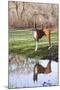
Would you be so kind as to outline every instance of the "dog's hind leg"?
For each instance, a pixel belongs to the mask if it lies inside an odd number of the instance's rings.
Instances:
[[[50,30],[46,29],[44,29],[45,36],[47,37],[49,44],[48,50],[50,50],[51,46],[51,34]]]

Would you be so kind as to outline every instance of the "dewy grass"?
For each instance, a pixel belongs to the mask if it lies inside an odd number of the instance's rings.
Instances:
[[[45,36],[41,39],[40,39],[38,44],[39,46],[39,50],[36,52],[34,51],[35,47],[35,40],[34,40],[32,31],[24,31],[20,30],[22,31],[17,30],[19,31],[16,30],[14,31],[10,31],[9,34],[9,53],[17,54],[21,54],[27,56],[25,57],[38,58],[48,58],[48,41]],[[56,49],[58,54],[57,46],[58,38],[57,32],[53,32],[52,34],[51,32],[51,39],[52,45],[52,49],[54,49],[54,52],[53,52],[55,55]]]

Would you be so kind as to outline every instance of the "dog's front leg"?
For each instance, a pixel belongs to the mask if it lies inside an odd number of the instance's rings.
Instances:
[[[35,51],[37,51],[38,47],[38,41],[36,39],[36,44]]]

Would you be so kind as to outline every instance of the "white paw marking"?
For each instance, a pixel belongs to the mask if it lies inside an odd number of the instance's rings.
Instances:
[[[35,48],[35,51],[37,51],[37,48]]]
[[[49,49],[47,50],[50,50],[52,46],[51,46],[47,48]]]

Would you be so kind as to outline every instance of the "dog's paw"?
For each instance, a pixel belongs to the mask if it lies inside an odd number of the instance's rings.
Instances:
[[[49,50],[53,47],[51,46],[49,46],[48,49]]]
[[[37,48],[35,48],[35,51],[37,51]]]

